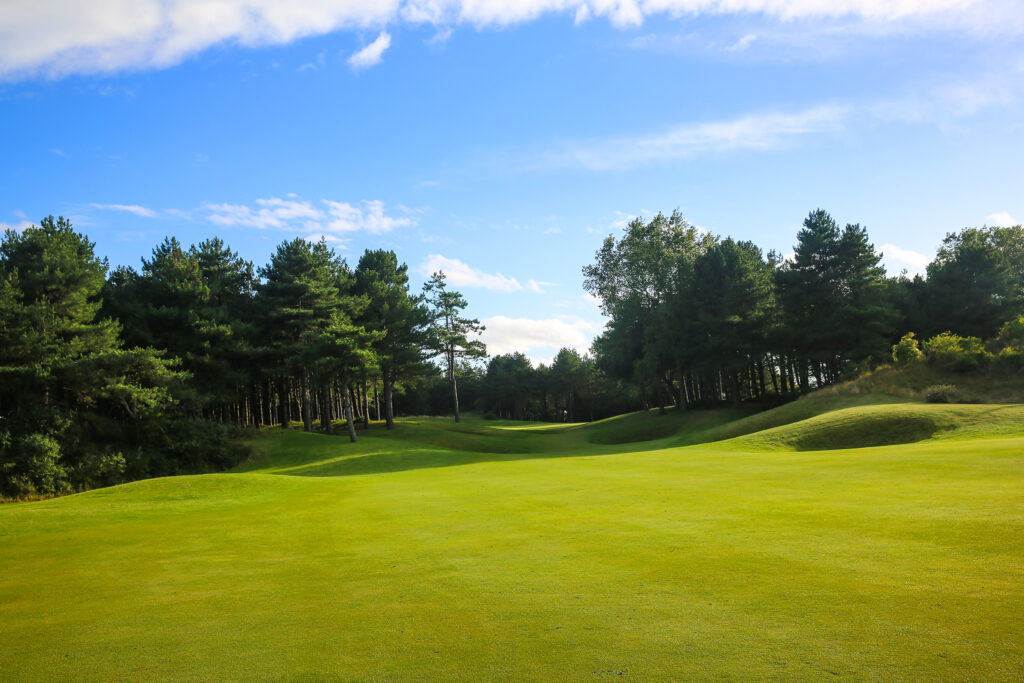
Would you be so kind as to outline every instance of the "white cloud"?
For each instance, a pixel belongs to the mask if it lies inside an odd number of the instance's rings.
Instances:
[[[745,35],[733,44],[725,48],[725,51],[732,52],[738,52],[747,50],[750,46],[757,38],[757,35],[752,34]]]
[[[296,69],[300,72],[314,71],[324,67],[326,63],[326,57],[325,52],[322,51],[318,53],[315,61],[308,62],[303,64]]]
[[[431,254],[420,268],[421,274],[428,275],[438,271],[443,271],[451,284],[461,287],[476,287],[501,292],[515,292],[524,290],[523,285],[517,279],[507,277],[499,273],[492,274],[476,269],[457,259],[451,259],[439,254]]]
[[[125,212],[131,213],[141,217],[152,218],[157,217],[157,212],[149,208],[138,205],[104,204],[93,203],[91,206],[98,209]]]
[[[902,248],[887,242],[880,247],[883,254],[883,263],[889,272],[894,274],[906,270],[911,274],[923,274],[932,259],[927,255],[911,250]]]
[[[549,149],[529,152],[519,159],[502,159],[504,165],[524,171],[580,168],[597,171],[625,169],[646,164],[672,161],[703,155],[735,151],[761,151],[781,148],[803,137],[841,131],[858,123],[929,123],[946,130],[964,117],[970,117],[988,108],[1012,105],[1024,96],[1024,61],[1008,65],[980,79],[970,82],[950,82],[896,99],[851,103],[829,103],[790,113],[750,113],[726,120],[682,123],[660,132],[600,139],[568,141]],[[633,216],[617,211],[612,228],[624,226]]]
[[[426,44],[432,46],[440,46],[445,44],[451,37],[453,33],[453,29],[449,26],[443,26],[438,28],[437,32],[432,37],[426,41]]]
[[[325,199],[318,204],[291,194],[283,198],[256,199],[253,206],[223,203],[212,203],[204,205],[205,219],[217,225],[286,230],[293,234],[333,236],[337,242],[342,234],[357,232],[380,234],[415,224],[415,219],[409,216],[399,216],[387,215],[384,203],[378,200],[366,200],[357,205]]]
[[[380,62],[383,54],[390,46],[391,42],[390,34],[386,31],[382,31],[376,39],[371,43],[352,55],[347,62],[355,69],[367,68]]]
[[[998,227],[1008,227],[1020,225],[1021,221],[1016,219],[1008,212],[997,212],[987,215],[986,220],[987,224]]]
[[[101,73],[128,69],[168,67],[213,46],[226,44],[250,47],[287,44],[301,38],[344,30],[369,30],[403,22],[414,25],[500,27],[530,21],[551,13],[570,14],[577,23],[602,16],[619,28],[637,26],[648,17],[661,14],[676,18],[703,15],[760,15],[771,21],[852,19],[885,26],[894,24],[920,30],[941,29],[1009,34],[1024,31],[1018,0],[633,0],[291,0],[286,3],[270,0],[99,0],[84,2],[78,0],[5,0],[0,7],[0,76],[17,77],[38,74],[58,77],[74,73]],[[385,30],[365,51],[365,67],[377,62],[390,40]]]
[[[518,351],[528,355],[530,351],[541,349],[551,349],[553,354],[563,347],[573,348],[581,351],[586,351],[596,331],[595,326],[581,318],[569,316],[563,316],[545,319],[511,318],[504,316],[495,316],[481,320],[486,329],[481,336],[490,355],[499,355]]]
[[[738,150],[763,150],[777,148],[798,136],[842,129],[846,108],[832,105],[823,105],[800,112],[785,114],[779,113],[753,114],[723,121],[681,124],[658,134],[584,142],[568,143],[546,155],[540,165],[547,167],[581,167],[592,170],[622,169],[647,163],[675,160],[700,154]]]
[[[553,282],[539,281],[534,279],[530,279],[527,284],[527,289],[536,293],[544,293],[546,287],[554,286],[557,284]]]

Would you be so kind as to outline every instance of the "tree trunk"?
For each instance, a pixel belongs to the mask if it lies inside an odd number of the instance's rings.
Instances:
[[[449,355],[448,361],[449,371],[449,378],[453,397],[454,421],[457,423],[461,422],[457,389],[457,383],[455,371],[455,361],[453,356]]]
[[[289,393],[286,380],[282,379],[278,385],[278,417],[282,428],[287,429],[290,425],[290,402],[288,396]]]
[[[302,377],[301,398],[302,404],[301,408],[304,430],[306,432],[312,432],[312,416],[309,381],[308,374],[303,372]]]
[[[332,415],[331,404],[331,391],[329,383],[323,383],[320,388],[319,396],[320,398],[320,410],[321,430],[329,435],[332,431],[331,419]]]
[[[362,397],[363,395],[364,417],[365,423],[367,430],[370,426],[370,412],[369,391],[365,380],[361,383]]]
[[[347,385],[343,384],[342,388],[344,408],[346,423],[349,436],[352,443],[357,442],[357,438],[353,416],[353,410],[351,393]]]
[[[386,425],[386,430],[394,430],[393,394],[393,380],[389,379],[384,379],[384,402]]]
[[[457,423],[461,422],[457,389],[457,382],[454,373],[452,373],[450,381],[452,389],[453,397],[454,417],[454,421]]]

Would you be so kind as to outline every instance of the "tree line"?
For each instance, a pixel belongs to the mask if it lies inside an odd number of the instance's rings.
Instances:
[[[521,352],[494,356],[485,367],[461,369],[474,407],[481,415],[512,419],[576,421],[606,417],[641,408],[705,405],[754,401],[770,405],[891,361],[893,346],[911,330],[930,348],[982,348],[984,338],[997,357],[1008,358],[998,345],[1003,324],[1024,311],[1024,231],[1019,227],[971,228],[947,235],[925,276],[887,275],[864,227],[855,224],[840,227],[826,211],[816,210],[807,215],[791,257],[764,251],[751,242],[713,236],[687,223],[679,212],[631,221],[620,236],[609,236],[584,271],[586,290],[597,297],[610,320],[587,354],[563,348],[551,363],[534,366]],[[413,412],[445,413],[438,391],[417,392],[406,405]],[[979,367],[961,359],[957,367]]]
[[[631,221],[620,237],[608,236],[590,264],[583,269],[586,290],[597,297],[610,322],[591,347],[595,364],[607,376],[635,386],[643,407],[778,399],[833,383],[855,371],[890,360],[892,346],[909,330],[924,338],[946,332],[986,339],[996,336],[1005,322],[1024,312],[1024,231],[1020,226],[971,228],[947,235],[924,276],[888,276],[865,228],[857,224],[839,225],[826,211],[816,209],[805,218],[791,257],[764,251],[752,242],[715,237],[689,224],[679,212]]]
[[[344,420],[351,441],[357,440],[356,425],[376,419],[393,429],[395,391],[439,372],[430,359],[438,359],[447,382],[451,412],[460,420],[457,381],[460,363],[486,355],[479,322],[462,315],[467,300],[450,288],[443,273],[434,273],[420,294],[410,291],[407,269],[390,250],[367,250],[353,269],[325,243],[296,239],[280,243],[267,265],[256,268],[216,238],[186,248],[170,237],[143,259],[141,269],[121,267],[109,272],[106,260],[96,256],[94,245],[65,219],[50,217],[22,232],[6,231],[0,250],[0,497],[53,494],[149,476],[231,467],[244,455],[231,429],[300,422],[306,431],[332,432],[336,420]]]
[[[90,241],[62,218],[47,217],[36,227],[5,233],[0,244],[0,497],[53,494],[150,476],[228,468],[245,456],[235,429],[273,425],[331,432],[341,424],[351,440],[376,421],[391,430],[396,414],[460,415],[463,405],[489,417],[560,421],[592,420],[641,408],[781,401],[893,359],[893,345],[912,356],[916,337],[926,340],[925,353],[965,368],[995,362],[1019,372],[1008,330],[1019,336],[1024,308],[1024,229],[976,227],[947,235],[924,277],[887,276],[863,226],[838,224],[823,210],[808,214],[791,257],[763,251],[752,242],[715,237],[687,223],[679,212],[631,221],[620,236],[608,236],[584,272],[586,290],[595,296],[610,320],[587,353],[562,348],[550,364],[533,365],[521,352],[486,358],[479,321],[464,316],[467,300],[435,272],[420,292],[412,292],[406,267],[391,250],[367,250],[353,269],[325,243],[293,239],[280,244],[266,265],[258,268],[215,238],[187,247],[168,237],[136,268],[109,269]]]

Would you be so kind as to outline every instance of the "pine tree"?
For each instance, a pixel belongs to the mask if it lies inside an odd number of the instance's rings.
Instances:
[[[430,318],[422,298],[410,294],[407,266],[399,263],[395,252],[382,250],[367,250],[361,258],[355,272],[356,292],[367,298],[367,305],[360,319],[366,328],[384,334],[374,345],[380,367],[387,429],[392,429],[394,424],[393,394],[396,381],[412,379],[423,373]]]
[[[463,317],[459,314],[468,305],[465,299],[460,293],[448,289],[445,274],[441,272],[435,272],[424,286],[425,297],[431,313],[432,323],[430,334],[430,347],[432,352],[443,359],[446,377],[449,383],[452,397],[455,422],[461,422],[457,382],[457,364],[460,359],[482,358],[486,356],[486,348],[481,340],[469,338],[480,334],[484,329],[478,320]]]

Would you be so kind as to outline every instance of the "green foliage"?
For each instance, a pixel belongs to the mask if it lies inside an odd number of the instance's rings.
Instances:
[[[191,463],[216,461],[221,442],[178,452],[165,436],[177,427],[179,405],[194,395],[185,385],[190,375],[176,368],[179,362],[152,348],[121,348],[118,324],[100,315],[106,263],[94,255],[93,244],[73,230],[68,220],[48,218],[19,234],[8,231],[0,245],[0,408],[0,496],[44,495],[114,483],[133,477],[182,471]],[[196,273],[171,240],[158,249],[161,271]],[[189,276],[176,279],[185,284],[182,293],[158,309],[164,317],[202,292]],[[134,288],[139,284],[132,273],[121,270],[119,284]]]
[[[1024,229],[1020,226],[1003,228],[997,227],[971,228],[947,235],[934,261],[927,268],[925,318],[932,331],[953,330],[960,334],[988,338],[994,336],[1005,321],[1024,312]]]
[[[961,399],[961,395],[959,390],[956,385],[948,384],[931,385],[925,389],[925,400],[929,403],[958,403]]]
[[[880,265],[881,254],[876,253],[863,226],[848,224],[841,230],[829,214],[819,209],[810,213],[799,232],[794,259],[777,272],[778,294],[782,306],[786,329],[784,337],[800,358],[803,372],[812,371],[820,384],[835,381],[849,362],[855,362],[874,354],[880,357],[888,347],[888,336],[894,314],[888,298],[883,269]],[[804,375],[800,383],[806,388],[807,380]]]
[[[52,436],[41,433],[31,433],[20,436],[4,433],[3,454],[0,458],[0,494],[18,496],[29,496],[37,494],[50,494],[64,492],[70,488],[67,468],[61,462],[61,451],[59,442]]]
[[[944,332],[924,342],[924,353],[928,362],[953,371],[966,372],[979,368],[991,360],[992,354],[985,350],[981,339],[974,337],[964,337],[948,332]]]
[[[367,328],[382,333],[373,343],[383,385],[386,426],[391,430],[394,421],[393,394],[395,383],[401,381],[414,382],[429,372],[425,360],[430,339],[430,316],[422,297],[410,295],[406,263],[400,265],[394,251],[366,250],[355,271],[355,292],[367,298],[367,305],[360,320]]]
[[[897,366],[904,366],[923,358],[923,352],[919,349],[919,344],[913,332],[909,332],[901,338],[899,342],[892,347],[892,358]]]
[[[604,312],[612,319],[594,346],[599,366],[609,377],[630,381],[639,386],[644,397],[651,391],[657,403],[664,403],[670,381],[681,387],[683,369],[694,362],[695,356],[685,341],[697,326],[692,308],[693,300],[694,266],[698,258],[717,242],[717,238],[702,231],[687,222],[678,210],[667,216],[660,213],[647,222],[638,216],[626,226],[620,239],[608,236],[596,254],[594,264],[583,267],[585,289],[597,298]]]
[[[995,341],[999,349],[1024,349],[1024,316],[1019,316],[1004,323]]]

